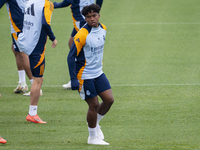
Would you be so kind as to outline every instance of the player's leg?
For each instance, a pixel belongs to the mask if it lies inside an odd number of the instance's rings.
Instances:
[[[89,135],[87,143],[89,144],[100,145],[108,145],[110,144],[106,142],[101,138],[99,138],[97,131],[97,113],[99,105],[98,98],[97,96],[94,97],[90,99],[87,99],[85,100],[87,103],[89,107],[88,110],[87,115],[87,119],[88,125]]]
[[[97,118],[97,112],[99,105],[98,98],[96,95],[95,97],[88,99],[85,100],[87,103],[89,107],[88,109],[87,116],[88,127],[93,128],[97,127],[96,126]]]
[[[63,88],[66,89],[71,89],[71,79],[67,84],[63,84]],[[73,43],[73,39],[74,39],[72,35],[71,35],[68,42],[69,49],[71,49],[71,47]],[[73,34],[74,30],[73,29],[72,33],[74,36],[74,32]]]
[[[31,100],[30,101],[29,113],[26,118],[26,120],[31,122],[38,123],[46,123],[46,122],[41,120],[39,116],[37,115],[37,111],[38,103],[40,95],[40,91],[43,81],[43,77],[34,77],[33,79],[33,83],[31,87],[30,96]]]
[[[17,87],[14,91],[15,93],[19,93],[28,91],[28,87],[26,83],[26,79],[25,72],[22,62],[20,59],[20,54],[19,50],[15,44],[12,44],[11,48],[14,54],[16,60],[17,70],[18,68],[19,82]]]
[[[99,106],[97,116],[97,126],[98,136],[102,139],[104,139],[104,136],[102,131],[101,130],[101,126],[99,124],[100,121],[109,110],[112,105],[114,101],[114,100],[112,92],[109,81],[108,80],[106,76],[104,75],[106,74],[103,74],[95,80],[95,87],[97,91],[98,94],[102,100],[102,101]]]
[[[32,73],[30,67],[29,57],[26,53],[22,52],[20,52],[20,57],[23,64],[23,66],[26,72],[26,74],[28,77],[31,83],[31,86],[33,82],[33,78]],[[30,96],[30,92],[28,92],[26,93],[22,94],[25,96]],[[43,94],[42,90],[40,88],[40,96],[44,95]]]
[[[71,47],[73,43],[73,38],[76,34],[77,32],[75,28],[73,28],[71,35],[68,42],[69,49],[71,49]],[[67,84],[63,84],[63,88],[66,89],[71,89],[71,82],[70,80]]]
[[[98,110],[98,114],[102,115],[102,116],[106,114],[108,112],[114,101],[114,99],[111,88],[110,84],[107,78],[104,73],[102,74],[97,78],[96,77],[95,83],[95,87],[99,96],[101,97],[102,101],[100,105],[99,106]]]
[[[37,114],[37,108],[40,95],[40,91],[43,81],[43,75],[45,67],[45,65],[44,52],[40,55],[37,56],[39,57],[31,56],[29,57],[30,61],[30,65],[33,77],[33,83],[31,87],[30,96],[30,102],[29,113],[26,118],[27,121],[30,121],[36,123],[46,123],[46,122],[41,120]]]
[[[34,77],[33,79],[33,83],[31,87],[31,92],[30,96],[31,100],[30,101],[30,105],[37,106],[38,104],[39,99],[40,95],[40,91],[43,81],[43,77]]]
[[[23,67],[25,71],[27,76],[28,76],[29,80],[32,80],[33,78],[32,73],[30,69],[29,57],[26,53],[22,52],[20,52],[20,58],[23,65]]]
[[[99,104],[98,113],[99,114],[103,116],[108,112],[114,102],[114,98],[112,92],[112,91],[113,90],[109,89],[103,92],[99,93],[100,98],[101,96],[102,101],[100,105]]]
[[[99,94],[100,98],[101,96],[102,101],[99,106],[97,116],[97,130],[98,134],[101,139],[104,139],[104,135],[101,129],[101,126],[99,124],[100,121],[105,115],[109,110],[111,107],[114,101],[113,94],[112,95],[112,90],[110,89],[107,90]]]
[[[80,96],[87,102],[88,106],[87,118],[88,126],[89,135],[87,143],[89,144],[102,145],[109,145],[109,143],[105,142],[103,139],[98,137],[97,126],[97,113],[99,105],[98,99],[96,91],[94,84],[94,80],[92,79],[88,79],[90,80],[84,80],[84,82],[80,83],[81,88],[80,92]],[[80,80],[79,82],[81,82]]]
[[[11,48],[12,50],[16,59],[16,63],[18,71],[19,70],[24,70],[23,65],[20,59],[20,52],[19,51],[15,51],[14,45],[12,43]]]

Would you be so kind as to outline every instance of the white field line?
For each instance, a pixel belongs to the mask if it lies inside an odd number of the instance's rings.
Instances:
[[[103,24],[116,25],[193,25],[200,24],[200,22],[134,22],[130,23],[132,22],[128,23],[125,23],[121,22],[123,23],[105,23]]]
[[[125,22],[118,23],[120,22],[116,23],[105,23],[103,24],[110,25],[193,25],[200,24],[200,22],[129,22],[131,23]],[[58,25],[69,24],[73,24],[71,23],[52,23],[52,25]]]
[[[189,84],[185,83],[187,84],[111,84],[112,87],[120,87],[118,86],[125,87],[134,87],[141,86],[145,87],[150,86],[200,86],[200,83],[193,84]],[[42,85],[42,87],[62,87],[62,85]],[[16,87],[17,85],[17,84],[15,85],[0,85],[0,87]],[[28,86],[30,86],[29,84]]]
[[[200,24],[200,22],[134,22],[136,23],[132,22],[128,23],[129,22],[125,23],[122,23],[124,22],[120,23],[119,22],[117,23],[105,23],[103,24],[110,25],[193,25]],[[67,24],[65,25],[71,24],[73,23],[52,23],[52,25],[60,25]]]
[[[125,23],[126,22],[118,23],[120,22],[116,23],[108,23],[104,22],[104,24],[109,25],[196,25],[200,24],[200,22],[133,22],[127,23],[129,22]],[[71,22],[69,23],[51,23],[51,25],[72,25],[73,23]],[[10,25],[9,23],[0,23],[0,26],[5,26]]]
[[[114,84],[110,86],[200,86],[200,83],[196,83],[198,84]]]

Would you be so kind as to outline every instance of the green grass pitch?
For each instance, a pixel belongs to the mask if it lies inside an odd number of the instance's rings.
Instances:
[[[107,76],[111,84],[115,100],[111,109],[100,123],[105,136],[105,141],[109,142],[111,146],[93,146],[87,144],[88,132],[86,121],[87,105],[80,97],[77,91],[63,90],[61,85],[68,82],[69,76],[66,59],[69,51],[68,45],[68,41],[73,27],[70,8],[66,8],[54,10],[51,23],[53,30],[58,41],[58,45],[55,49],[51,48],[51,40],[46,43],[46,66],[44,76],[44,80],[42,88],[44,95],[40,98],[38,108],[38,115],[48,124],[38,124],[28,123],[25,118],[28,113],[30,98],[12,92],[17,85],[18,77],[16,65],[14,56],[11,50],[11,44],[10,25],[5,5],[0,11],[0,92],[2,96],[0,100],[0,135],[7,140],[7,144],[0,144],[0,150],[30,150],[34,149],[43,150],[73,150],[112,150],[130,150],[134,149],[139,150],[200,150],[200,92],[200,58],[200,0],[104,0],[103,6],[100,15],[101,15],[100,22],[107,26],[107,31],[106,42],[104,50],[104,63],[103,70]],[[30,83],[27,77],[27,82],[30,89]]]

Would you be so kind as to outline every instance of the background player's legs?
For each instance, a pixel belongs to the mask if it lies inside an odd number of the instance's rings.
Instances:
[[[29,56],[23,52],[20,52],[20,57],[22,64],[27,76],[28,76],[29,80],[33,80],[32,71],[31,73],[30,67]]]
[[[76,34],[77,32],[75,28],[73,28],[71,35],[68,42],[69,49],[71,49],[71,47],[73,43],[74,38],[73,38]],[[66,89],[71,89],[71,82],[70,80],[67,84],[63,84],[63,88]]]
[[[20,59],[20,52],[16,51],[15,50],[13,44],[12,44],[11,48],[15,56],[17,68],[18,70],[19,79],[19,83],[17,87],[14,91],[15,93],[19,93],[28,91],[28,86],[26,84],[26,80],[25,71],[21,60]]]
[[[11,48],[14,54],[16,59],[17,69],[20,70],[24,70],[22,63],[20,59],[20,52],[15,51],[14,46],[13,48],[13,43],[11,47]]]
[[[67,84],[63,84],[63,88],[66,89],[71,89],[71,82],[70,80]],[[74,37],[70,36],[68,44],[69,48],[70,50],[73,43],[73,38]]]

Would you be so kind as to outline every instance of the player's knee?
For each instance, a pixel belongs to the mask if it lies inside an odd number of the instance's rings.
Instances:
[[[29,62],[29,58],[28,55],[23,52],[19,52],[20,56],[20,58],[24,61],[22,62],[27,63],[28,60]]]
[[[35,84],[39,85],[37,86],[42,86],[43,81],[43,77],[34,77],[33,79]]]
[[[41,80],[39,82],[39,86],[41,87],[43,83],[43,77],[41,77]]]
[[[112,97],[110,97],[105,100],[104,101],[105,103],[110,104],[112,105],[114,102],[114,98]]]
[[[114,98],[112,96],[109,100],[109,103],[112,105],[114,102]]]
[[[91,110],[96,111],[97,111],[99,107],[99,103],[97,102],[90,104],[89,107]]]
[[[43,81],[43,75],[41,78],[41,82],[40,82],[42,85]]]

